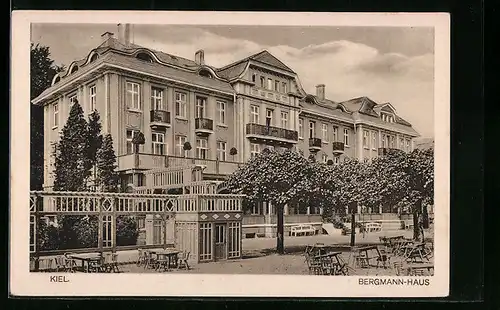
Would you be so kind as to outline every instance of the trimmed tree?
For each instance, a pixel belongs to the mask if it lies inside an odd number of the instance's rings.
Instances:
[[[117,192],[119,188],[119,176],[115,169],[117,168],[116,161],[116,156],[113,147],[113,142],[111,134],[108,134],[104,136],[101,147],[98,150],[96,154],[97,161],[96,165],[97,175],[97,183],[103,192]]]
[[[83,110],[77,101],[72,107],[67,121],[62,130],[61,138],[57,145],[57,152],[55,160],[55,168],[54,191],[86,191],[86,179],[88,175],[87,146],[87,123],[83,115]]]
[[[229,154],[233,157],[233,163],[234,161],[234,156],[238,154],[237,149],[234,147],[233,146],[230,150]]]
[[[298,202],[305,194],[310,192],[310,174],[309,163],[304,157],[297,153],[289,150],[279,152],[274,150],[268,150],[258,155],[234,172],[225,183],[225,188],[234,193],[242,194],[246,195],[246,199],[253,204],[264,201],[272,203],[276,207],[277,215],[277,251],[280,255],[284,253],[284,206]]]
[[[139,146],[145,144],[145,138],[143,133],[139,131],[140,132],[135,133],[132,139],[132,143],[134,146],[134,153],[139,153]]]
[[[184,157],[186,157],[186,152],[189,152],[192,148],[191,144],[189,143],[191,142],[186,141],[183,146],[184,153]]]
[[[87,137],[87,168],[89,172],[89,176],[91,173],[93,178],[92,182],[93,184],[92,189],[95,190],[97,185],[97,154],[103,142],[103,138],[101,132],[101,127],[100,116],[97,110],[94,110],[89,116],[88,124]]]

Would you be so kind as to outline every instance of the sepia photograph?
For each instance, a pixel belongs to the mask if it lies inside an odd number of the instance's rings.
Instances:
[[[246,276],[254,276],[248,295],[265,295],[273,276],[285,285],[274,295],[335,296],[390,296],[399,295],[446,296],[448,292],[448,190],[449,97],[436,95],[440,86],[447,87],[449,82],[447,46],[439,47],[439,36],[449,42],[448,16],[432,19],[412,13],[416,26],[396,17],[396,23],[364,22],[370,14],[359,14],[359,26],[340,14],[337,22],[310,24],[311,16],[302,23],[270,23],[270,14],[244,13],[268,21],[260,24],[241,23],[240,18],[221,13],[219,22],[208,13],[163,13],[142,19],[96,14],[97,23],[82,13],[57,20],[46,15],[23,24],[29,40],[18,47],[31,58],[22,61],[29,78],[29,98],[22,104],[25,115],[30,101],[29,123],[13,118],[27,133],[22,146],[26,160],[12,163],[28,171],[20,194],[15,217],[23,217],[25,239],[17,245],[25,264],[11,265],[11,282],[14,267],[28,279],[35,276],[40,286],[57,281],[66,293],[79,282],[81,294],[95,292],[99,282],[120,283],[134,276],[147,277],[155,292],[161,291],[160,281],[208,282],[190,290],[189,295],[235,294]],[[188,285],[171,283],[162,294],[177,294]],[[314,286],[346,285],[336,293]],[[223,288],[209,288],[217,280],[226,282]],[[120,293],[108,286],[103,295]],[[193,15],[183,25],[181,15]],[[196,14],[207,17],[195,23]],[[436,19],[445,27],[437,30]],[[231,279],[238,281],[231,292]],[[129,294],[149,294],[138,290]],[[61,11],[52,16],[65,17]]]

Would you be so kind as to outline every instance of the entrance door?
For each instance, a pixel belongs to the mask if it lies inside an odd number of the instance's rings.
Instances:
[[[226,235],[227,231],[227,227],[226,224],[216,224],[215,227],[215,260],[226,260],[227,244],[227,239]]]

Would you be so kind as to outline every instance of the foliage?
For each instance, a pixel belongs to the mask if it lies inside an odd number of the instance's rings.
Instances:
[[[96,162],[97,170],[97,181],[102,191],[107,192],[117,192],[119,189],[119,176],[115,169],[117,168],[116,161],[116,156],[113,147],[113,140],[111,134],[107,134],[104,138],[101,146],[97,152],[97,164]]]
[[[183,150],[186,151],[190,151],[192,148],[191,144],[189,143],[191,142],[186,141],[183,146]]]
[[[34,45],[32,42],[30,49],[30,99],[32,100],[40,95],[46,89],[51,85],[52,80],[56,73],[64,70],[64,66],[60,67],[56,66],[50,56],[49,47]],[[31,119],[30,132],[30,188],[33,190],[41,190],[43,182],[43,164],[44,148],[43,137],[44,123],[43,107],[30,104]]]
[[[132,143],[137,145],[141,145],[145,144],[145,138],[143,133],[139,131],[140,132],[135,133],[132,139]]]
[[[97,174],[97,154],[103,142],[103,138],[101,133],[101,129],[100,116],[97,110],[95,110],[90,114],[87,129],[87,157],[86,168],[89,173],[91,171],[95,181]]]
[[[327,164],[328,165],[330,166],[334,164],[334,163],[332,159],[328,159]]]
[[[137,222],[133,217],[125,216],[118,216],[116,219],[116,242],[117,246],[136,245],[139,233],[138,229]]]
[[[66,249],[89,248],[94,248],[98,246],[98,220],[97,216],[88,216],[66,215],[59,220],[59,249]]]
[[[58,191],[62,190],[67,191],[84,191],[86,188],[86,179],[88,175],[87,144],[87,123],[83,116],[83,110],[77,101],[72,107],[67,121],[62,130],[61,138],[57,145],[57,150],[55,160],[55,171],[54,190]]]

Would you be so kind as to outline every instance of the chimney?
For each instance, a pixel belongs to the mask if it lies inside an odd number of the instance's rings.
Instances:
[[[119,38],[118,37],[119,42],[126,46],[129,46],[130,44],[130,24],[120,24],[122,23],[118,24],[118,28]]]
[[[320,84],[316,86],[316,96],[319,98],[317,99],[324,100],[325,98],[325,86],[324,84]]]
[[[107,40],[114,37],[114,33],[110,32],[106,32],[102,34],[101,37],[105,40]]]
[[[202,50],[198,50],[195,54],[195,62],[200,65],[204,65],[205,64],[204,59],[204,51]]]

